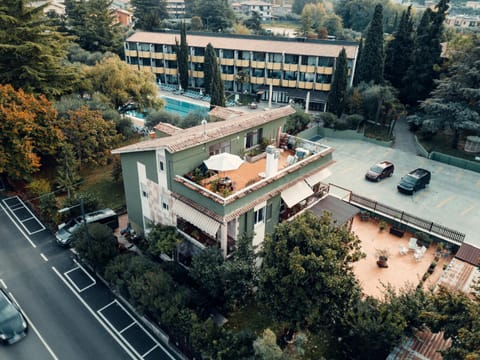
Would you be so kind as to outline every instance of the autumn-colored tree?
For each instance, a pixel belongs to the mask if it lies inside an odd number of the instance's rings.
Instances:
[[[115,55],[105,57],[93,67],[86,69],[86,84],[85,89],[91,96],[101,94],[105,102],[110,103],[116,110],[130,101],[134,102],[140,110],[149,108],[158,109],[163,105],[163,101],[156,96],[158,91],[153,73],[146,71],[135,70]]]
[[[10,85],[0,85],[0,174],[4,174],[13,179],[28,180],[33,173],[39,171],[44,161],[45,157],[55,155],[63,137],[57,119],[57,113],[52,104],[43,96],[36,98],[32,95],[26,93],[22,90],[16,90]]]
[[[114,121],[105,121],[99,112],[95,110],[90,110],[85,106],[80,109],[68,112],[68,114],[63,120],[62,130],[68,143],[73,144],[75,155],[80,164],[105,165],[111,148],[115,146],[122,137],[116,131]]]

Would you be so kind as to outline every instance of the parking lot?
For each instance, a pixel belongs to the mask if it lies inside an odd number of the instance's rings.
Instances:
[[[319,140],[320,143],[336,148],[333,157],[336,162],[330,167],[331,175],[324,181],[350,190],[355,193],[427,220],[432,221],[455,230],[466,234],[464,241],[480,247],[480,237],[478,233],[480,214],[480,174],[467,170],[462,169],[390,148],[372,144],[364,141],[347,140],[328,138]],[[417,192],[412,196],[402,194],[397,191],[396,187],[401,177],[417,167],[422,167],[432,172],[431,182],[426,188]],[[382,160],[388,160],[394,163],[395,171],[392,177],[385,179],[378,183],[366,181],[364,176],[369,167]]]
[[[96,292],[96,286],[102,286],[102,284],[97,284],[97,280],[77,261],[73,259],[73,266],[63,271],[64,281],[68,282],[70,288],[87,304],[98,319],[107,327],[114,337],[118,339],[126,348],[132,359],[143,359],[148,360],[152,359],[167,360],[172,360],[176,359],[138,320],[129,309],[120,303],[118,299],[111,297],[100,297]]]
[[[35,215],[31,211],[18,196],[14,196],[2,200],[4,205],[9,209],[14,217],[18,224],[20,224],[25,232],[29,235],[33,235],[46,229],[45,227]]]

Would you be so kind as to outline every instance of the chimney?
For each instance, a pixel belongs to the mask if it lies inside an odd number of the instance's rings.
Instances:
[[[266,164],[265,177],[268,178],[275,175],[277,173],[278,167],[278,160],[280,156],[280,150],[276,148],[272,145],[268,145],[266,148]]]

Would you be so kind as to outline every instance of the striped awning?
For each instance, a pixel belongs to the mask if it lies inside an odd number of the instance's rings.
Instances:
[[[306,182],[302,180],[298,182],[292,186],[281,192],[281,196],[282,200],[286,203],[287,207],[290,208],[297,204],[301,201],[312,195],[313,193],[312,189],[308,186]]]
[[[178,216],[184,219],[193,225],[215,238],[218,230],[220,226],[220,223],[194,208],[178,200],[174,202],[172,207],[172,211]]]
[[[305,181],[311,188],[323,180],[327,178],[331,175],[331,171],[328,169],[324,169],[306,178]]]

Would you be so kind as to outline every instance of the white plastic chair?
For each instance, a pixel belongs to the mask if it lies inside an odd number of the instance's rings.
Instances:
[[[424,246],[422,246],[415,252],[414,257],[417,262],[421,260],[424,256],[426,252],[427,248]]]
[[[411,237],[409,241],[409,250],[415,251],[419,248],[417,244],[417,238]]]

